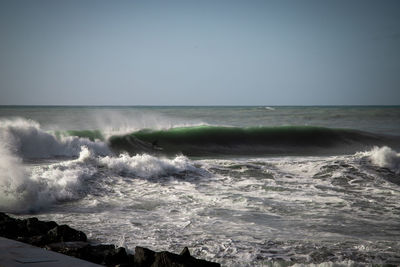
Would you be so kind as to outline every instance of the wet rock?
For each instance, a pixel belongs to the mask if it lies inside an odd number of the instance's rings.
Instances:
[[[5,237],[8,238],[14,239],[17,238],[20,232],[20,226],[17,221],[17,220],[10,217],[3,213],[0,213],[0,235]]]
[[[85,255],[81,258],[95,263],[102,264],[109,266],[113,266],[118,264],[129,263],[129,258],[124,248],[118,248],[116,249],[114,245],[98,245],[96,246],[88,246],[85,250]]]
[[[33,217],[34,218],[29,218],[25,220],[22,220],[25,222],[28,235],[31,236],[44,235],[50,230],[58,226],[54,221],[45,222],[43,221],[39,221],[37,218]]]
[[[135,267],[216,267],[220,266],[220,264],[203,260],[197,259],[191,256],[188,248],[186,246],[180,254],[180,255],[176,254],[166,251],[159,252],[155,252],[146,248],[136,247],[134,259]]]
[[[216,267],[220,266],[220,264],[203,260],[197,259],[191,256],[190,255],[189,251],[186,247],[180,255],[165,251],[156,253],[154,263],[150,266],[153,267]]]
[[[135,249],[134,262],[135,266],[140,267],[144,267],[151,266],[154,261],[155,252],[149,249],[142,247],[137,246]]]
[[[190,256],[190,252],[188,248],[189,247],[185,247],[180,254],[182,257],[190,257],[191,255]]]
[[[82,258],[86,251],[86,248],[91,245],[87,242],[79,241],[76,241],[72,242],[64,242],[47,244],[45,247],[48,251],[49,250],[67,255],[79,258]]]
[[[54,222],[48,222],[40,221],[36,218],[32,218],[21,220],[10,217],[4,213],[0,213],[0,236],[39,246],[44,245],[47,241],[45,236],[50,229],[57,227],[57,224]]]
[[[46,239],[47,243],[67,242],[72,241],[87,241],[87,237],[86,236],[83,232],[76,230],[72,228],[67,225],[59,225],[48,231],[46,235]]]
[[[5,220],[10,219],[10,217],[6,214],[2,212],[0,212],[0,222],[4,221]]]
[[[185,257],[183,257],[177,254],[172,253],[165,251],[161,252],[159,252],[155,254],[155,259],[152,265],[150,266],[155,267],[162,267],[160,266],[167,267],[173,266],[176,267],[193,266],[195,265],[186,265],[185,262],[188,259]]]
[[[194,258],[190,254],[189,250],[186,246],[179,255],[167,251],[157,252],[151,250],[143,247],[135,247],[135,255],[129,255],[124,248],[117,248],[113,245],[92,245],[87,242],[87,238],[85,234],[66,225],[59,225],[52,221],[49,222],[41,221],[34,217],[22,220],[13,218],[4,213],[0,212],[0,236],[31,244],[37,246],[44,247],[49,250],[72,256],[103,265],[125,267],[129,266],[142,267],[166,267],[170,266],[179,267],[187,267],[191,266],[196,267],[203,266],[208,267],[221,266],[217,263],[211,262]]]
[[[86,242],[80,241],[75,242],[66,242],[54,243],[46,245],[45,248],[56,252],[75,257],[80,258],[92,262],[109,266],[112,266],[133,263],[133,259],[129,257],[124,248],[117,248],[113,245],[97,245],[93,246]]]

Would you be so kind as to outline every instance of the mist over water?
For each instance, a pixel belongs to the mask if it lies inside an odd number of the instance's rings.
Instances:
[[[138,245],[157,250],[179,251],[187,245],[194,255],[219,262],[226,266],[260,266],[264,264],[336,264],[361,266],[367,264],[400,264],[400,230],[398,223],[400,212],[400,159],[398,139],[400,135],[400,107],[100,107],[0,107],[0,210],[23,216],[33,216],[69,224],[86,232],[96,242],[124,243],[129,250]],[[112,145],[116,138],[125,142],[117,149]],[[279,153],[265,153],[274,145],[280,148]],[[196,153],[200,151],[212,151],[213,153]]]

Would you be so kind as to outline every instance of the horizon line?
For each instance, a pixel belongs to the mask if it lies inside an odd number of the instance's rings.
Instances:
[[[400,106],[400,104],[322,104],[300,105],[270,105],[266,104],[252,105],[232,105],[228,104],[216,105],[150,105],[146,104],[138,105],[96,105],[88,104],[90,105],[82,104],[77,105],[73,104],[66,104],[62,105],[58,104],[7,104],[5,105],[0,103],[0,107],[395,107]]]

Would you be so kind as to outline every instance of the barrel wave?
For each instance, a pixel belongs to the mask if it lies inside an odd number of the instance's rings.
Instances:
[[[242,128],[238,127],[206,126],[197,126],[195,127],[181,127],[164,130],[156,130],[146,129],[120,136],[113,136],[109,138],[109,146],[116,151],[125,151],[132,154],[139,153],[183,154],[189,156],[264,155],[312,155],[344,153],[353,153],[361,149],[367,149],[375,145],[391,144],[394,138],[351,129],[336,129],[320,127],[306,126],[257,127]]]

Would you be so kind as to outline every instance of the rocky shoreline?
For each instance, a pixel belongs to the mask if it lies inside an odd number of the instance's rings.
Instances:
[[[46,249],[95,263],[110,266],[159,267],[163,266],[168,267],[187,267],[191,266],[198,267],[202,266],[207,267],[217,267],[221,264],[192,257],[186,246],[180,254],[173,253],[166,251],[156,252],[146,248],[137,246],[134,255],[130,254],[123,247],[117,248],[111,244],[92,245],[88,242],[86,234],[72,228],[67,225],[59,225],[53,221],[41,221],[34,217],[26,219],[16,219],[11,217],[4,213],[0,212],[0,236],[26,243]]]

